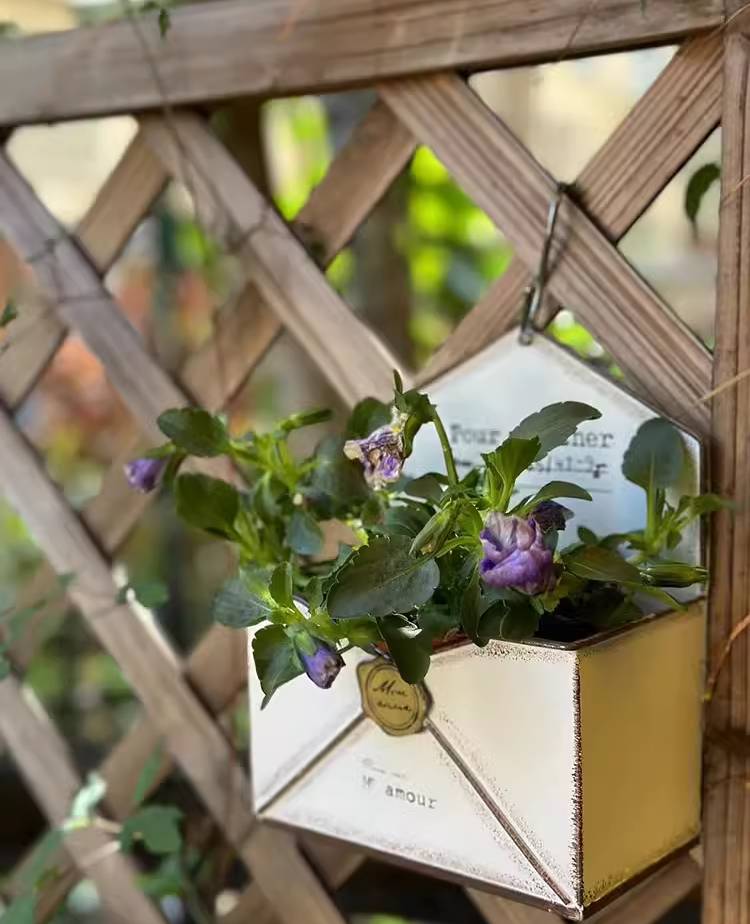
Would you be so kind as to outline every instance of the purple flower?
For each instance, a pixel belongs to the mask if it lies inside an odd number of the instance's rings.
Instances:
[[[560,504],[551,500],[546,500],[541,503],[531,512],[531,516],[541,529],[543,533],[553,530],[561,531],[565,529],[566,521],[573,516],[572,511]]]
[[[160,483],[167,461],[166,459],[144,458],[139,458],[127,463],[124,467],[125,474],[130,486],[143,493],[149,493],[156,489]]]
[[[404,452],[403,427],[408,416],[395,412],[391,424],[382,426],[363,439],[348,440],[344,446],[344,453],[349,459],[360,461],[363,466],[365,479],[372,488],[380,488],[399,479],[405,459]]]
[[[542,527],[534,520],[495,512],[489,515],[480,536],[485,555],[480,564],[480,573],[485,583],[494,588],[512,588],[530,595],[545,592],[553,586],[555,577],[552,551],[545,546]]]
[[[328,689],[334,682],[344,664],[344,660],[336,648],[319,639],[314,639],[315,650],[310,654],[300,650],[299,655],[307,675],[319,688]]]

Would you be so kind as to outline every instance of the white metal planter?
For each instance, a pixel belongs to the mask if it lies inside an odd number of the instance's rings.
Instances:
[[[283,687],[263,713],[258,681],[251,668],[251,747],[255,810],[262,819],[332,836],[445,876],[505,892],[577,920],[628,882],[695,840],[700,820],[701,729],[705,621],[701,603],[686,612],[665,614],[577,644],[493,642],[483,649],[466,644],[436,654],[425,683],[427,698],[419,702],[413,689],[393,676],[375,677],[380,702],[354,665],[373,660],[362,653],[348,653],[348,665],[328,692],[315,688],[304,676]],[[392,726],[412,722],[411,734],[390,735],[371,718],[373,701],[377,718]]]

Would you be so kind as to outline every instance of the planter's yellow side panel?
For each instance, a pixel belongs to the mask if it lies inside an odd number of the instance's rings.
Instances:
[[[705,608],[701,602],[686,612],[665,617],[581,653],[580,666],[583,805],[583,861],[584,905],[592,903],[691,840],[700,830],[701,747],[701,720],[705,654]]]

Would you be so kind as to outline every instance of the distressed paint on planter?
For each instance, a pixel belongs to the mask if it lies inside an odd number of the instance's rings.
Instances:
[[[301,678],[280,689],[269,708],[260,713],[261,692],[251,670],[251,741],[255,808],[261,818],[339,838],[403,861],[421,863],[440,875],[463,878],[580,919],[587,908],[694,838],[699,828],[700,759],[705,620],[702,604],[694,604],[687,613],[666,614],[573,646],[540,643],[492,642],[483,650],[467,644],[436,654],[426,682],[431,704],[423,732],[403,737],[389,736],[363,713],[354,665],[369,656],[350,651],[347,668],[330,691],[319,690]]]

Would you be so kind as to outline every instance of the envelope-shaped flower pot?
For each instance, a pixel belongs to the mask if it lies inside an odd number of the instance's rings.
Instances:
[[[701,729],[705,620],[702,604],[694,604],[688,611],[657,616],[575,644],[495,641],[480,649],[468,643],[436,653],[423,689],[406,686],[387,662],[353,651],[346,656],[348,665],[330,690],[319,690],[302,677],[278,690],[270,707],[261,712],[262,694],[251,664],[251,743],[254,804],[261,819],[338,838],[439,875],[504,893],[578,920],[625,885],[695,840],[700,820]]]

